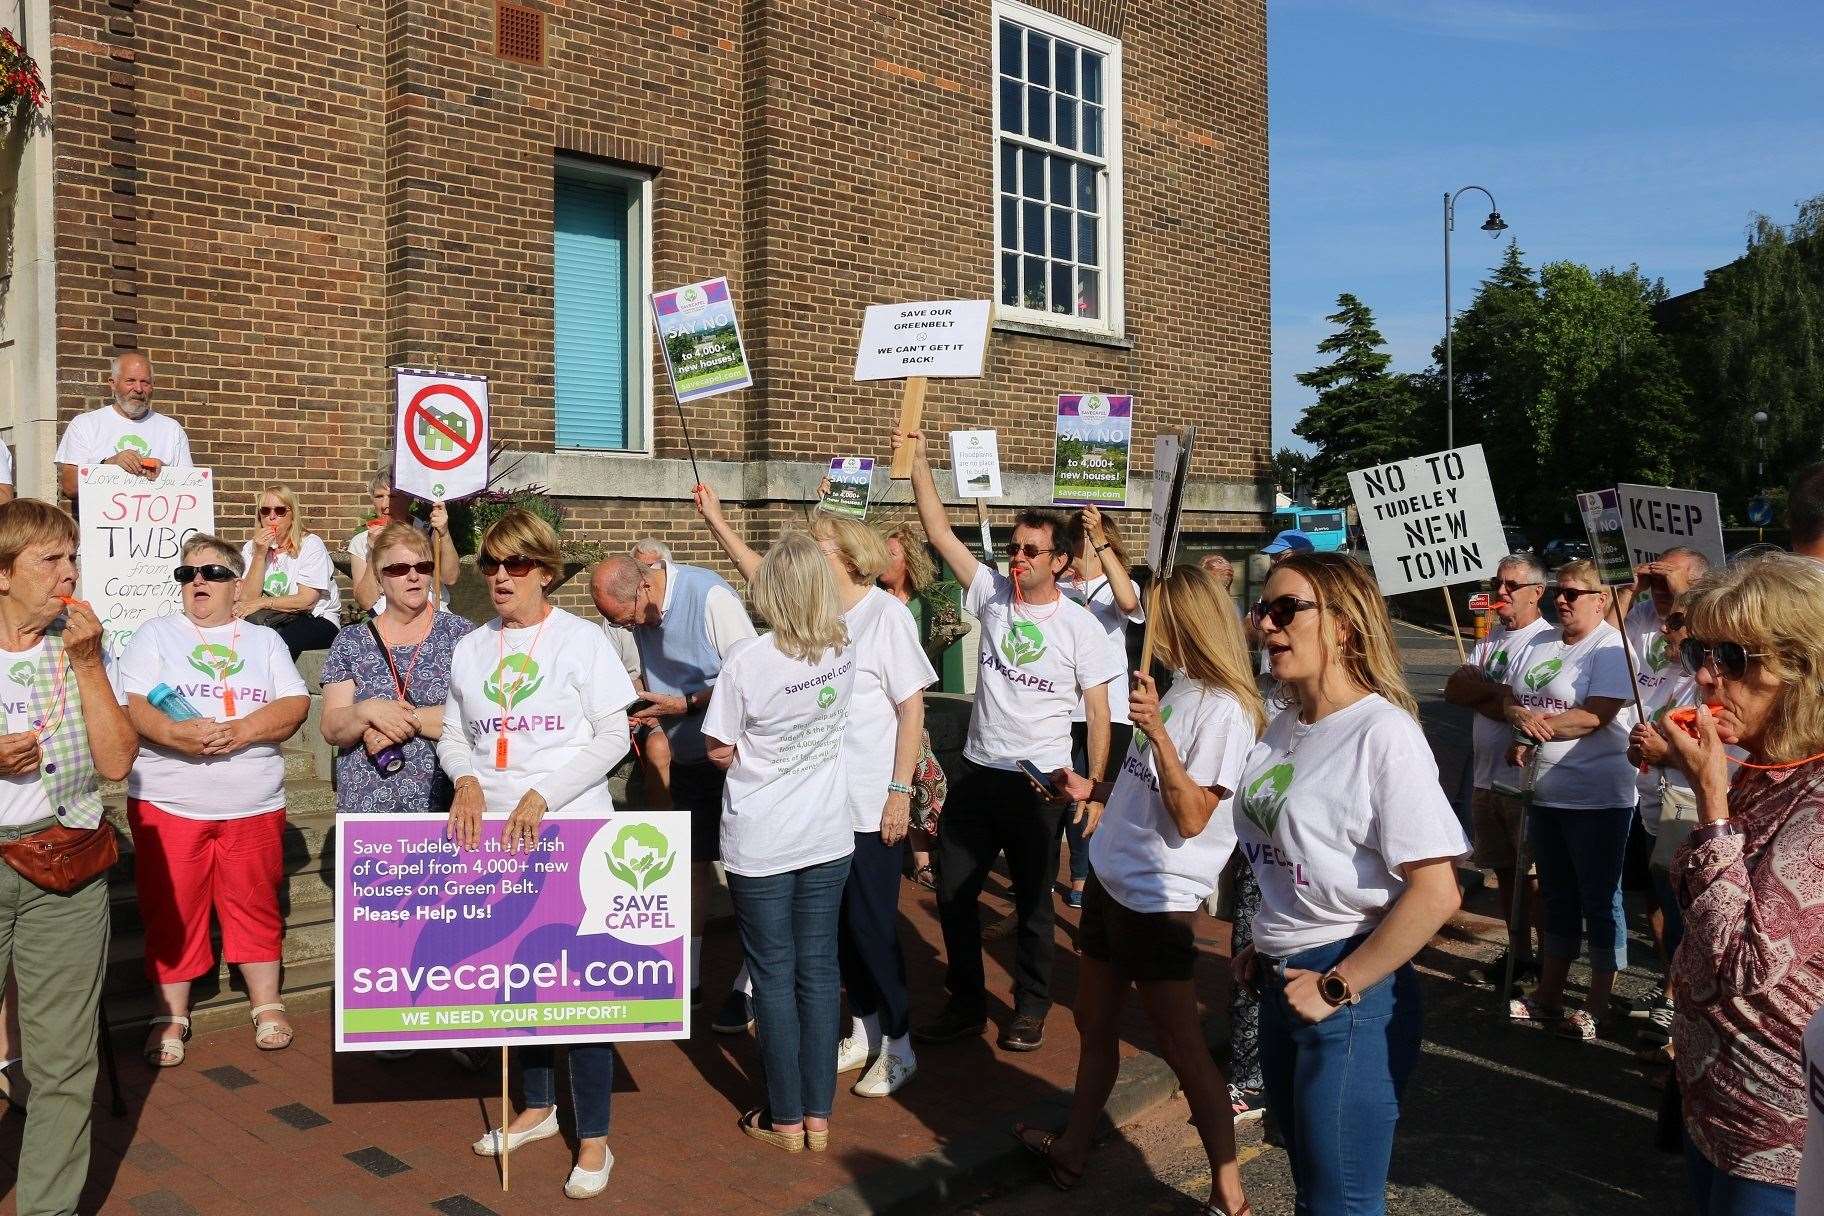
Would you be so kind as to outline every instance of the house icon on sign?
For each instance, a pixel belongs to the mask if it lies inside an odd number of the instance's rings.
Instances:
[[[469,438],[469,423],[467,417],[457,412],[446,412],[428,409],[424,413],[434,417],[448,429],[448,433],[431,424],[428,417],[421,414],[417,420],[418,438],[421,448],[426,451],[450,452],[456,450],[453,435],[465,441]]]

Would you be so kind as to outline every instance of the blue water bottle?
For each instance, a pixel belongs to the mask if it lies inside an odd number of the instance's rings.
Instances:
[[[204,716],[196,708],[167,684],[161,683],[153,688],[147,696],[148,703],[174,721],[182,721],[200,718]]]

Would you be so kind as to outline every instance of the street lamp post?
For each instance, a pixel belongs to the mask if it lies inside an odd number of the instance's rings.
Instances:
[[[1765,488],[1764,465],[1764,427],[1770,416],[1764,411],[1758,411],[1753,414],[1752,419],[1756,426],[1757,448],[1757,478],[1756,491],[1758,495]]]
[[[1447,425],[1447,449],[1454,448],[1454,389],[1453,341],[1454,321],[1451,302],[1451,234],[1454,229],[1454,212],[1456,199],[1463,193],[1473,190],[1482,192],[1489,199],[1491,211],[1479,229],[1495,236],[1509,227],[1502,218],[1492,194],[1484,187],[1472,185],[1444,195],[1444,312],[1446,359]]]

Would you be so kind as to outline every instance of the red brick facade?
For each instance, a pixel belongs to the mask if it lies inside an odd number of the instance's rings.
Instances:
[[[98,405],[108,356],[138,346],[154,357],[160,406],[187,424],[198,460],[218,467],[224,527],[238,531],[256,479],[283,478],[302,490],[312,525],[338,538],[358,520],[365,477],[389,442],[390,363],[431,364],[490,376],[497,440],[518,451],[553,447],[552,193],[554,156],[579,153],[652,172],[652,281],[662,287],[726,273],[735,290],[758,383],[691,408],[699,458],[819,462],[850,451],[885,453],[899,386],[850,379],[861,310],[873,301],[991,296],[995,259],[990,3],[793,0],[638,5],[612,0],[526,0],[547,16],[543,67],[496,56],[493,0],[114,0],[82,4],[53,1],[59,417]],[[1049,470],[1053,396],[1075,388],[1136,394],[1136,469],[1145,472],[1157,429],[1198,424],[1197,480],[1258,493],[1269,443],[1265,14],[1262,0],[1042,0],[1035,6],[1123,40],[1125,343],[1118,346],[997,331],[983,380],[933,382],[926,427],[996,426],[1009,470]],[[601,456],[600,494],[570,501],[579,536],[623,543],[637,533],[687,534],[688,503],[612,498],[620,457]],[[660,363],[653,403],[655,456],[680,458],[683,445]],[[1255,531],[1259,515],[1204,514],[1197,527]],[[789,512],[754,504],[769,522]]]

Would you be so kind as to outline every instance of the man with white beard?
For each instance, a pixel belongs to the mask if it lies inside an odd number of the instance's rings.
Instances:
[[[189,466],[193,464],[187,434],[175,418],[152,411],[153,374],[148,357],[138,351],[126,351],[112,359],[110,382],[113,398],[110,404],[75,417],[66,429],[56,451],[60,492],[74,502],[78,493],[77,468],[84,465],[113,464],[133,474],[153,479],[163,466]]]

